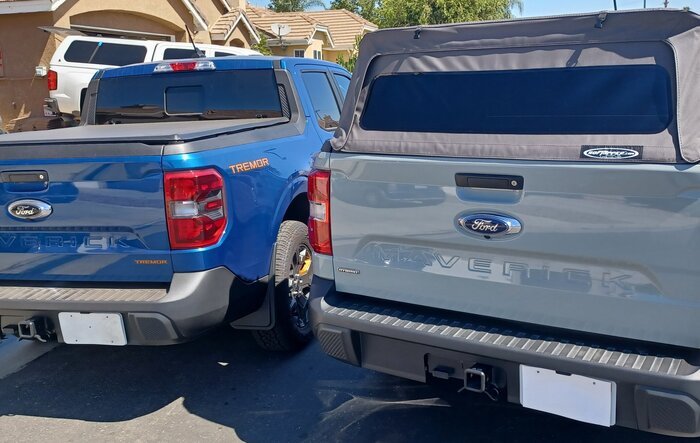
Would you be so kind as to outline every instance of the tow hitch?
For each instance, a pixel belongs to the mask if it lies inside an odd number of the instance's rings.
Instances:
[[[464,370],[463,385],[458,391],[459,393],[466,391],[486,394],[492,401],[497,401],[500,396],[499,388],[495,381],[494,367],[478,364]]]
[[[52,330],[47,319],[38,317],[34,317],[26,320],[18,322],[17,329],[17,335],[20,340],[24,339],[29,340],[36,340],[45,343],[49,341],[53,335]]]
[[[434,356],[428,356],[426,363],[426,367],[431,376],[438,379],[447,380],[453,379],[460,380],[462,385],[458,390],[459,393],[468,392],[483,393],[492,400],[498,401],[505,392],[506,384],[506,375],[503,369],[496,367],[471,361],[452,361]]]

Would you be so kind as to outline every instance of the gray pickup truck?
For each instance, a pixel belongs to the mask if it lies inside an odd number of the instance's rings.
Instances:
[[[687,9],[602,13],[508,21],[396,29],[375,32],[364,38],[338,131],[317,158],[308,190],[311,204],[310,237],[315,253],[311,308],[311,323],[325,353],[348,363],[419,381],[450,380],[462,389],[592,424],[627,427],[674,436],[700,436],[700,85],[700,17]]]

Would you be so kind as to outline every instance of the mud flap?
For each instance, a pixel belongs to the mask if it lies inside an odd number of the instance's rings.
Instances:
[[[249,330],[269,330],[273,328],[275,324],[275,263],[276,249],[277,243],[273,245],[269,271],[265,296],[263,302],[257,310],[234,321],[230,324],[234,329]]]

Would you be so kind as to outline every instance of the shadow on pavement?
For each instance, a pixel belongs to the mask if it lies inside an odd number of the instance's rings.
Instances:
[[[423,385],[342,364],[324,356],[315,344],[297,356],[269,353],[258,349],[248,334],[225,329],[192,343],[171,347],[151,348],[61,347],[33,362],[22,371],[0,380],[0,416],[20,415],[34,417],[62,418],[104,423],[129,421],[159,410],[181,398],[188,413],[233,430],[243,440],[254,442],[319,441],[363,442],[450,441],[493,442],[666,442],[672,439],[617,428],[607,429],[586,425],[504,404],[496,404],[482,396],[457,395],[451,387]]]

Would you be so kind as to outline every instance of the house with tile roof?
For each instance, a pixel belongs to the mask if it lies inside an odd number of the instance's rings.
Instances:
[[[0,124],[4,123],[5,129],[12,129],[12,122],[43,117],[43,102],[48,95],[47,81],[41,75],[49,65],[53,53],[66,35],[77,34],[134,39],[163,40],[185,42],[189,40],[186,28],[191,29],[194,42],[248,48],[259,43],[264,35],[273,54],[324,59],[335,62],[341,53],[347,59],[353,49],[356,38],[377,29],[375,25],[348,11],[320,11],[278,14],[268,10],[251,6],[244,0],[0,0]],[[289,28],[289,33],[281,37],[272,27],[281,24]]]
[[[324,59],[335,62],[340,55],[347,61],[356,49],[356,44],[358,40],[367,33],[378,30],[378,26],[366,20],[360,16],[344,9],[339,10],[327,10],[306,12],[305,14],[325,25],[332,36],[333,42],[333,46],[324,48]]]
[[[242,14],[246,15],[253,24],[259,35],[264,35],[271,50],[275,55],[314,58],[322,59],[335,62],[340,55],[347,61],[355,47],[356,40],[365,34],[379,29],[376,25],[347,10],[331,10],[279,13],[267,9],[259,8],[248,5],[244,11],[233,11],[223,16],[216,25],[222,24],[221,28],[223,33],[232,26],[223,23],[233,23],[236,17]],[[288,33],[282,35],[278,32],[280,25],[287,26]]]

